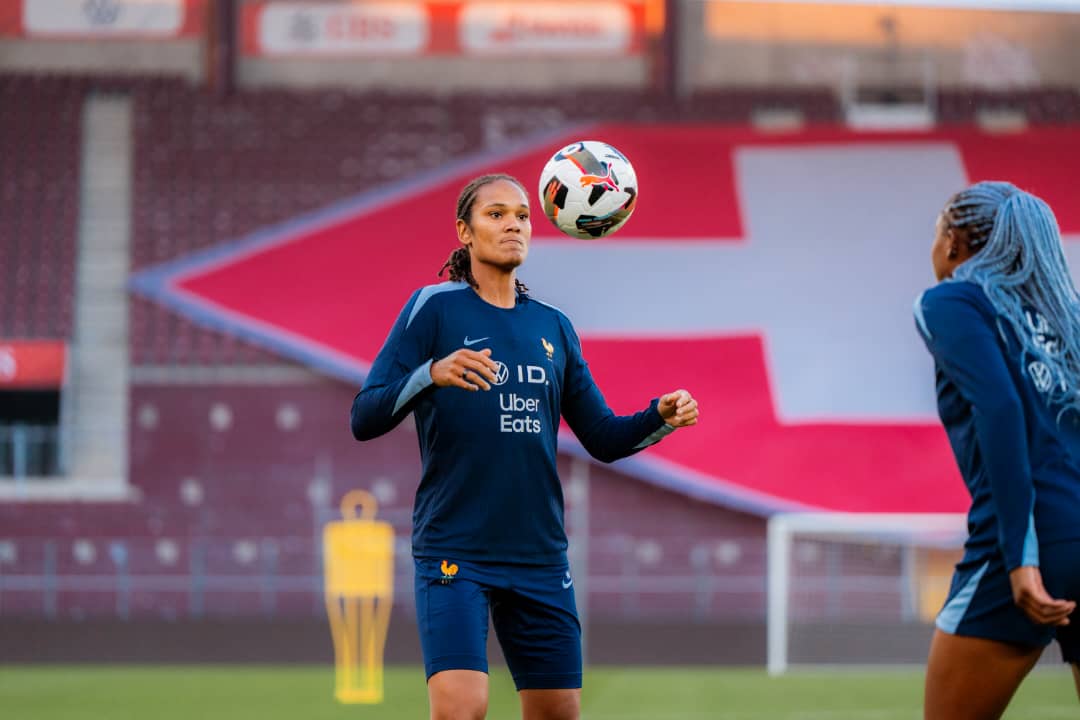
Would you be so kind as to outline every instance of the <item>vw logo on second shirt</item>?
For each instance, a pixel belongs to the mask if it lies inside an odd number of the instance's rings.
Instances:
[[[506,383],[509,377],[509,371],[507,366],[501,361],[496,361],[496,366],[495,379],[492,385],[500,386]]]

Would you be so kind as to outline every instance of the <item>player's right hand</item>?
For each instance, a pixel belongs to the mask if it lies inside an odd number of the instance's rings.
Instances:
[[[433,363],[430,370],[432,379],[435,385],[442,387],[454,386],[471,391],[490,390],[491,384],[496,381],[497,364],[491,358],[491,349],[484,349],[478,351],[462,348]]]
[[[1063,626],[1069,624],[1069,617],[1076,609],[1076,601],[1056,599],[1049,595],[1043,584],[1039,568],[1035,566],[1020,566],[1011,571],[1009,577],[1015,603],[1033,622],[1043,625]]]

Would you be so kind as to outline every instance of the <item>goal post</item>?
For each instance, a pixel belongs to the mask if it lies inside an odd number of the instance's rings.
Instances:
[[[960,555],[967,534],[964,514],[925,514],[804,512],[775,514],[769,518],[767,528],[767,668],[770,675],[783,674],[791,664],[803,664],[791,655],[793,617],[812,630],[806,643],[821,646],[810,663],[830,663],[829,653],[836,649],[835,664],[862,663],[862,658],[843,657],[842,646],[845,641],[864,648],[882,644],[880,655],[869,661],[904,662],[889,655],[889,627],[899,631],[929,624],[947,591],[951,568]]]

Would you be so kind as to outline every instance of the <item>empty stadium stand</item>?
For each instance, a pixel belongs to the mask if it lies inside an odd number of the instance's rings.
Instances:
[[[0,304],[0,338],[68,339],[72,331],[76,224],[78,217],[78,197],[82,86],[74,81],[0,74],[0,268],[0,284],[3,300]]]
[[[1050,125],[1075,123],[1080,120],[1080,92],[1073,88],[1034,88],[1005,91],[992,91],[973,89],[953,89],[940,91],[938,101],[938,121],[942,124],[973,124],[982,112],[995,112],[1007,111],[1021,114],[1030,125]]]

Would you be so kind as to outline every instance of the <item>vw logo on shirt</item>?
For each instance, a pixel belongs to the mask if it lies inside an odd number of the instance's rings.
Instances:
[[[507,366],[501,361],[496,361],[495,379],[492,385],[500,386],[506,383],[509,377],[509,371]]]

